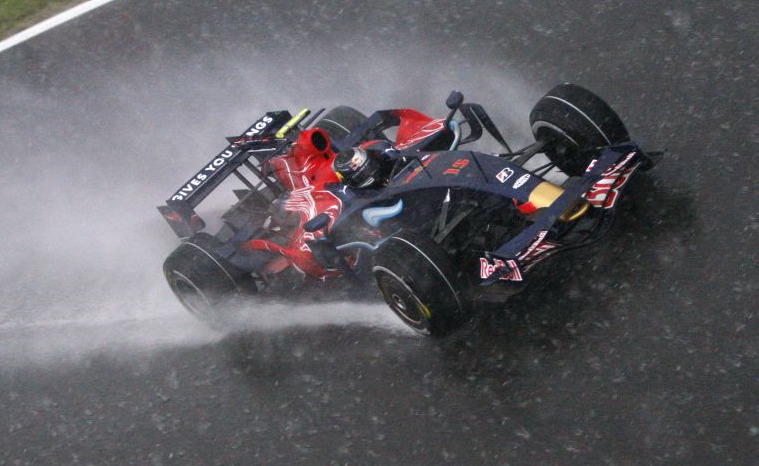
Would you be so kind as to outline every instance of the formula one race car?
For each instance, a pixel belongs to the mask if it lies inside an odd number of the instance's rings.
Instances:
[[[652,168],[654,154],[647,154],[631,140],[622,121],[602,99],[575,84],[560,84],[540,99],[528,117],[537,142],[513,152],[481,104],[464,103],[462,94],[454,90],[445,102],[449,110],[445,118],[433,119],[414,109],[381,110],[368,117],[349,107],[337,107],[319,118],[323,110],[311,115],[306,109],[293,116],[286,111],[268,112],[239,137],[228,138],[229,145],[183,185],[159,209],[182,242],[164,263],[164,273],[172,290],[187,309],[216,328],[229,328],[240,310],[250,314],[265,301],[300,295],[300,289],[337,283],[355,293],[367,293],[366,283],[374,281],[387,304],[406,324],[423,335],[442,336],[462,324],[479,302],[501,303],[523,288],[534,265],[556,253],[592,243],[607,231],[620,194],[635,171]],[[223,227],[213,235],[203,232],[205,224],[193,209],[232,174],[246,187],[234,191],[239,201],[222,215]],[[486,131],[504,150],[500,153],[478,152],[461,148],[480,139]],[[549,171],[563,181],[547,181]]]

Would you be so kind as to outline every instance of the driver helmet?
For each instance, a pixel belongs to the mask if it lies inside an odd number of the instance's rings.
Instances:
[[[378,158],[373,156],[364,149],[355,147],[342,150],[336,157],[333,164],[333,169],[340,180],[349,186],[356,188],[366,188],[375,186],[381,183],[383,179],[381,162]]]

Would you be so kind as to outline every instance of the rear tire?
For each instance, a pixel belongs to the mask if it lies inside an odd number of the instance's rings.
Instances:
[[[587,149],[618,144],[631,140],[629,134],[620,118],[602,99],[591,92],[577,85],[566,83],[555,87],[539,100],[531,112],[529,119],[536,140],[549,142],[543,151],[557,167],[570,176],[581,176],[594,157]]]
[[[364,114],[353,108],[348,106],[338,106],[325,114],[314,126],[322,129],[327,133],[332,141],[336,141],[342,139],[362,123],[368,119]]]
[[[236,322],[235,317],[239,308],[239,300],[244,296],[249,278],[246,273],[218,256],[213,252],[223,244],[214,237],[205,233],[199,233],[179,245],[166,259],[163,267],[165,276],[171,289],[186,309],[195,316],[216,330],[229,330]]]
[[[438,245],[428,238],[408,231],[403,231],[387,240],[375,254],[373,270],[377,285],[385,301],[394,313],[407,325],[420,334],[435,337],[443,337],[462,324],[465,317],[454,266],[450,259]]]

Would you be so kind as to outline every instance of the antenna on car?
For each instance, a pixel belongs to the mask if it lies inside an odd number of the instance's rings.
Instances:
[[[408,158],[417,162],[419,164],[415,170],[419,170],[426,174],[431,180],[434,177],[427,171],[426,166],[422,157],[416,154],[410,154],[401,156],[404,158]],[[428,156],[430,154],[425,154]]]
[[[325,110],[325,108],[322,108],[316,112],[307,120],[302,122],[298,125],[300,129],[305,129],[309,127]]]

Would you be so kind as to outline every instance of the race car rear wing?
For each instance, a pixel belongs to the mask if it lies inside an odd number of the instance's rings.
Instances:
[[[166,201],[166,205],[157,207],[159,211],[180,238],[188,237],[204,228],[205,224],[193,209],[202,201],[228,177],[233,174],[250,189],[254,190],[266,185],[279,194],[282,188],[262,172],[262,165],[264,161],[280,152],[289,142],[280,134],[293,119],[288,111],[277,111],[267,113],[251,125],[240,137],[228,138],[230,144],[186,182]],[[253,182],[250,175],[244,176],[239,170],[244,166],[252,174]]]

